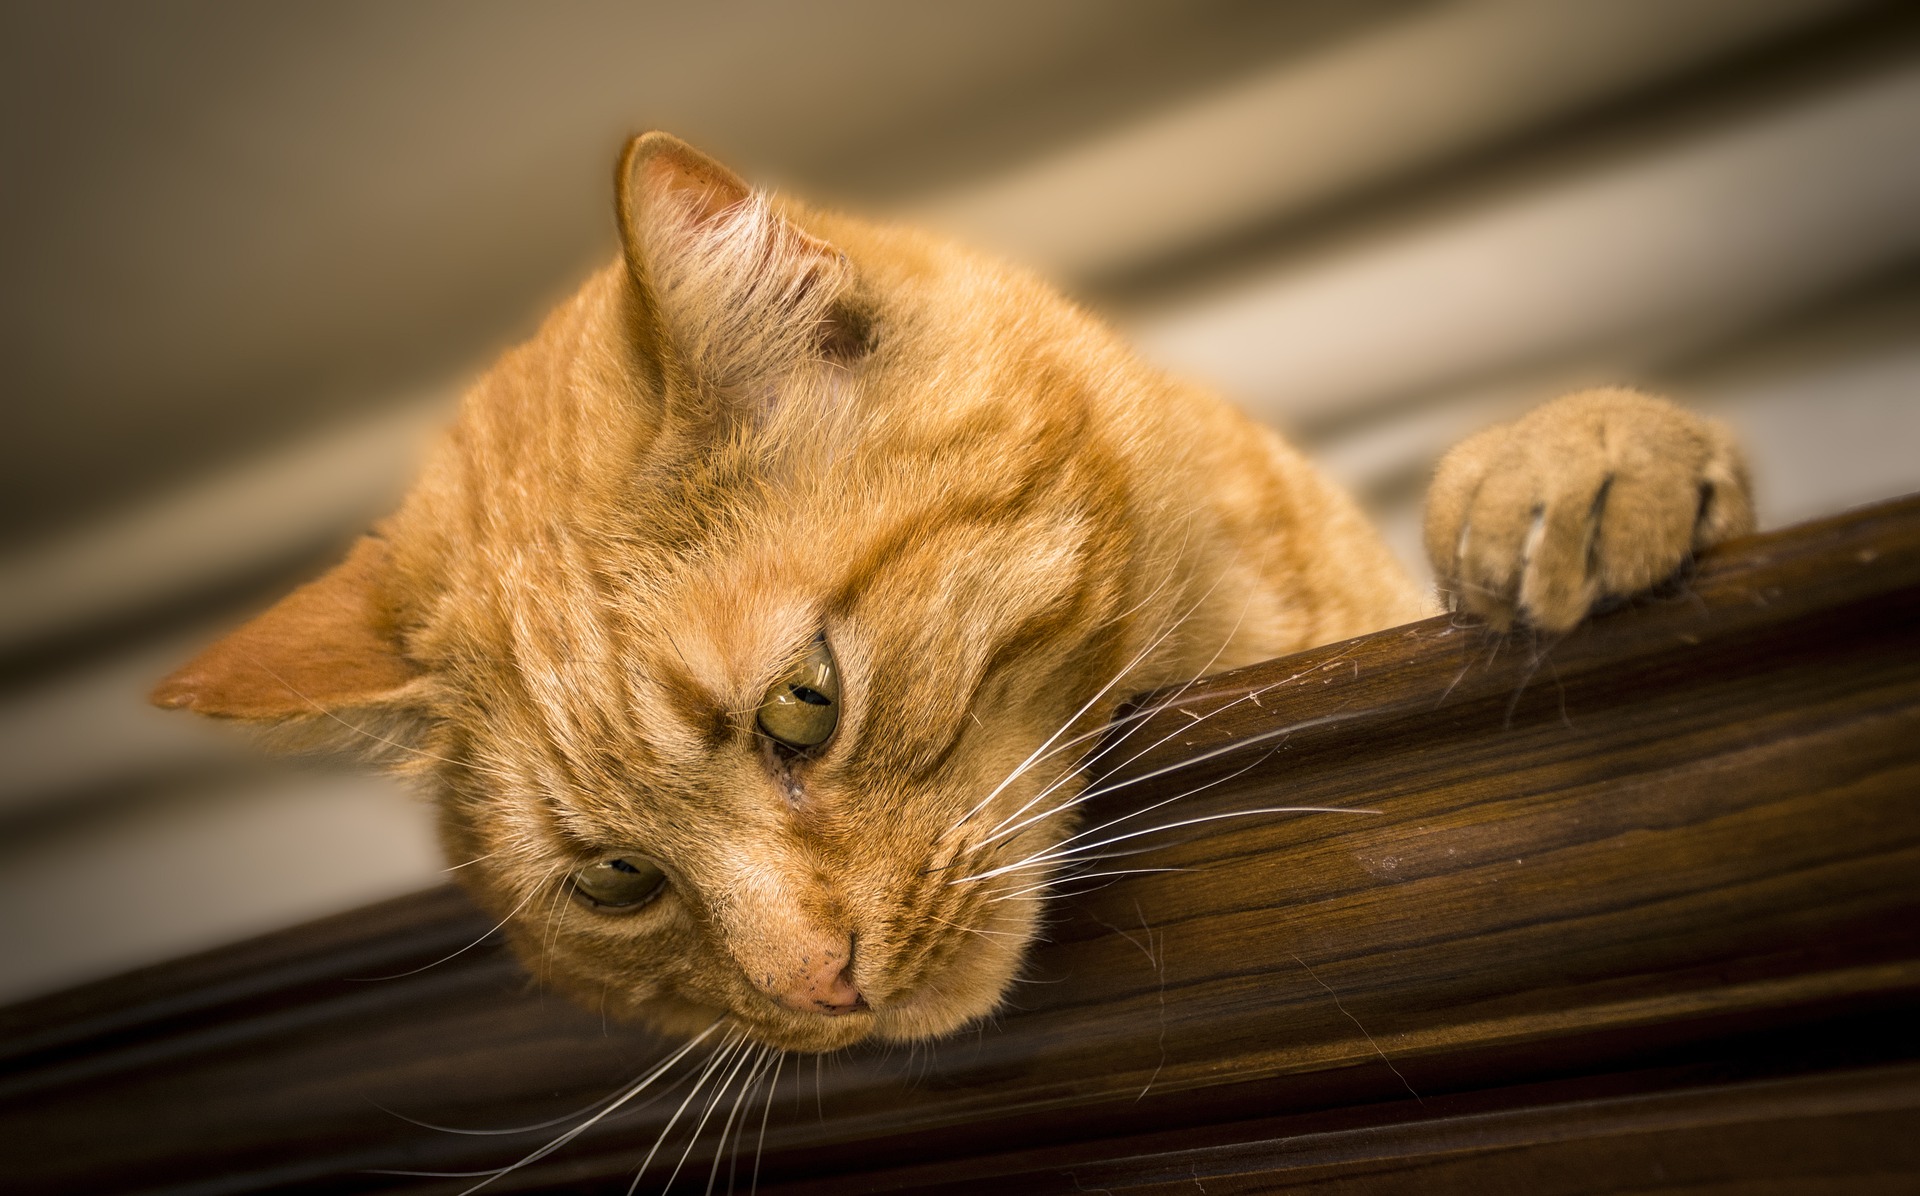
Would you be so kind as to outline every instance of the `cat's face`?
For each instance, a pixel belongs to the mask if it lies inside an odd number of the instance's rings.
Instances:
[[[162,683],[159,700],[235,717],[367,729],[403,745],[397,762],[431,779],[455,873],[504,924],[532,971],[594,1006],[695,1030],[726,1014],[760,1041],[797,1050],[945,1033],[995,1008],[1036,931],[1048,868],[1004,870],[1072,834],[1076,763],[1114,704],[1154,676],[1145,648],[1183,589],[1160,582],[1112,408],[1145,374],[1099,329],[1034,282],[915,235],[764,204],[718,166],[658,135],[636,141],[620,171],[626,261],[594,279],[469,394],[458,425],[403,508],[342,566]]]
[[[535,971],[591,1003],[701,1026],[720,1009],[782,1047],[825,1048],[864,1036],[917,1037],[947,1031],[997,1005],[1034,930],[1041,875],[1025,870],[983,882],[966,879],[1041,849],[1068,832],[1065,811],[1003,835],[1002,820],[1073,769],[1084,741],[1026,771],[974,812],[1118,665],[1109,618],[1121,603],[1105,558],[1125,550],[1106,487],[1043,453],[992,451],[963,420],[916,415],[875,431],[849,422],[831,437],[765,426],[686,462],[611,509],[575,493],[545,542],[484,554],[486,614],[431,646],[442,682],[468,697],[447,755],[471,763],[444,809],[451,853],[500,917]],[[647,515],[666,502],[699,507],[701,527]],[[1078,788],[1072,779],[1015,821],[1066,805]],[[782,398],[795,416],[834,397],[824,390]],[[874,383],[849,364],[841,397]],[[587,512],[622,529],[584,530]],[[1090,713],[1065,738],[1099,725]],[[595,876],[614,891],[594,901]]]
[[[720,537],[630,602],[589,595],[610,562],[541,560],[542,610],[514,612],[524,626],[479,652],[486,664],[450,671],[486,704],[462,718],[458,757],[474,762],[444,820],[454,857],[469,860],[488,905],[511,920],[515,941],[534,969],[591,1003],[704,1025],[720,1009],[780,1046],[822,1049],[868,1035],[919,1037],[949,1030],[997,1004],[1034,929],[1039,893],[1013,895],[1041,878],[1025,871],[982,882],[966,879],[1045,847],[1065,833],[1065,812],[997,837],[1002,819],[1072,770],[1073,749],[1020,775],[984,808],[968,816],[1053,730],[1070,722],[1103,646],[1074,626],[1089,608],[1110,602],[1080,540],[1041,518],[995,523],[933,484],[916,494],[868,484],[851,468],[756,495],[734,513],[753,529]],[[1029,813],[1066,805],[1077,790],[1072,780]]]

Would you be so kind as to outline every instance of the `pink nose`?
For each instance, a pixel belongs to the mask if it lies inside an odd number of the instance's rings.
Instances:
[[[852,981],[852,942],[843,940],[836,943],[818,943],[802,948],[792,967],[785,976],[770,974],[757,977],[763,990],[785,1007],[800,1012],[842,1016],[868,1008],[867,1002]]]

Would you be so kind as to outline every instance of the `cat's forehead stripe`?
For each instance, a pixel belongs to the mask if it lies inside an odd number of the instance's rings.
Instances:
[[[653,680],[671,704],[674,711],[708,749],[717,748],[733,734],[734,723],[726,703],[716,694],[693,677],[689,670],[676,662],[662,665],[655,670]]]

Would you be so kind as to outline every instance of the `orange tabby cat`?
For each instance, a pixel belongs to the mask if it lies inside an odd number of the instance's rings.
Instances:
[[[1030,276],[915,231],[871,225],[754,193],[725,168],[657,132],[634,140],[617,170],[623,259],[596,275],[475,387],[406,504],[335,568],[161,683],[160,704],[378,744],[431,785],[458,874],[539,974],[580,995],[679,1032],[730,1022],[763,1044],[808,1050],[944,1034],[995,1009],[1020,965],[1046,898],[1032,871],[954,883],[1044,851],[1073,833],[1079,752],[1128,694],[1403,622],[1430,612],[1353,505],[1286,445],[1221,402],[1144,364],[1106,328]],[[1603,598],[1645,589],[1752,520],[1739,453],[1720,428],[1632,391],[1575,395],[1464,443],[1440,465],[1426,536],[1445,591],[1493,624],[1565,630]]]

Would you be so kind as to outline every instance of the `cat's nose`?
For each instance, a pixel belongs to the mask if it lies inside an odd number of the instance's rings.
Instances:
[[[804,948],[786,975],[768,974],[758,977],[764,990],[784,1007],[800,1012],[842,1016],[869,1008],[867,1002],[852,980],[853,943],[850,938],[836,941],[815,942]]]

